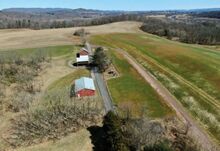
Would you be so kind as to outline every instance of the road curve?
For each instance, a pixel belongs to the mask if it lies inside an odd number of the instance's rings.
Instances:
[[[219,145],[213,143],[208,135],[205,130],[202,127],[201,128],[197,122],[195,122],[191,116],[179,102],[160,82],[150,73],[143,67],[138,63],[137,63],[133,57],[129,55],[126,51],[119,49],[116,50],[123,55],[128,61],[137,71],[156,91],[159,95],[163,97],[167,104],[172,107],[175,111],[178,117],[182,119],[189,127],[189,133],[191,133],[194,138],[195,136],[195,138],[204,150],[209,151],[214,151],[218,150],[217,146]]]

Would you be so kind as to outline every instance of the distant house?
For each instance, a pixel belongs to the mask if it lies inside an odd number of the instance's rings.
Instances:
[[[76,61],[77,65],[88,65],[89,63],[89,56],[87,55],[83,56],[80,56],[76,58]]]
[[[89,52],[86,48],[82,48],[79,53],[76,54],[76,61],[77,65],[88,65],[90,60],[89,53]]]
[[[82,78],[75,80],[75,93],[77,97],[92,96],[96,95],[95,94],[95,87],[93,79],[85,77],[82,77]]]
[[[80,50],[81,51],[77,53],[76,56],[78,58],[81,56],[88,56],[89,54],[88,50],[84,48],[83,48]]]

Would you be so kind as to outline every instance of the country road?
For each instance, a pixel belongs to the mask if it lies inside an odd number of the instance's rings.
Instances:
[[[106,113],[108,113],[110,111],[114,111],[111,98],[109,93],[105,82],[101,73],[98,72],[96,68],[93,68],[91,72],[92,77],[95,81],[98,87],[100,93],[103,99],[103,101]]]
[[[99,90],[101,96],[103,100],[104,108],[105,106],[105,112],[108,113],[110,111],[114,111],[114,110],[111,97],[109,93],[107,88],[106,83],[101,73],[99,73],[97,68],[95,67],[93,67],[91,71],[91,75],[95,82]],[[85,46],[87,50],[88,50],[90,55],[92,55],[93,54],[91,45],[87,42],[86,42]]]
[[[138,63],[136,62],[134,58],[131,57],[128,53],[123,50],[119,49],[116,50],[123,55],[128,61],[138,72],[156,91],[159,95],[163,97],[167,104],[172,107],[175,111],[178,117],[182,119],[188,126],[189,124],[189,134],[190,132],[192,136],[196,138],[199,144],[207,151],[215,151],[219,148],[217,148],[217,144],[214,144],[210,138],[207,133],[191,116],[179,102],[160,82],[150,73]]]

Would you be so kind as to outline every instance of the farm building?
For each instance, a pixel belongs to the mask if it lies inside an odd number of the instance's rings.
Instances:
[[[75,95],[78,97],[90,96],[94,96],[95,94],[95,87],[93,79],[85,77],[82,77],[82,78],[75,80]]]
[[[82,48],[79,53],[81,55],[79,56],[89,55],[89,53],[87,49],[86,48]]]
[[[89,53],[87,49],[86,48],[82,48],[79,53],[76,54],[76,57],[79,58],[81,56],[85,56],[89,55]]]
[[[77,65],[88,65],[89,63],[89,56],[87,55],[83,56],[80,56],[76,58],[76,61]]]

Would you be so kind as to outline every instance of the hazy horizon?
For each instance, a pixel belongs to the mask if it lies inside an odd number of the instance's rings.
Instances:
[[[5,0],[0,0],[1,5],[0,6],[0,10],[4,9],[13,8],[62,8],[73,9],[82,8],[86,9],[103,10],[111,10],[132,11],[145,11],[166,10],[182,10],[199,9],[220,8],[220,1],[218,0],[198,0],[194,1],[190,0],[180,0],[176,1],[172,0],[156,0],[152,1],[140,0],[135,1],[133,0],[124,0],[120,1],[114,0],[106,0],[101,2],[98,0],[83,0],[79,1],[63,0],[55,0],[57,1],[49,0],[34,0],[30,1],[22,0],[11,0],[3,1]]]
[[[173,11],[178,10],[176,11],[187,10],[185,11],[190,10],[195,10],[210,9],[220,9],[220,7],[214,7],[204,8],[200,8],[184,9],[185,8],[181,9],[161,9],[155,10],[157,9],[153,10],[120,10],[108,9],[110,10],[104,9],[100,9],[84,8],[73,8],[57,7],[8,7],[10,8],[6,8],[0,9],[0,11],[10,9],[68,9],[72,10],[79,9],[96,10],[105,11]]]

